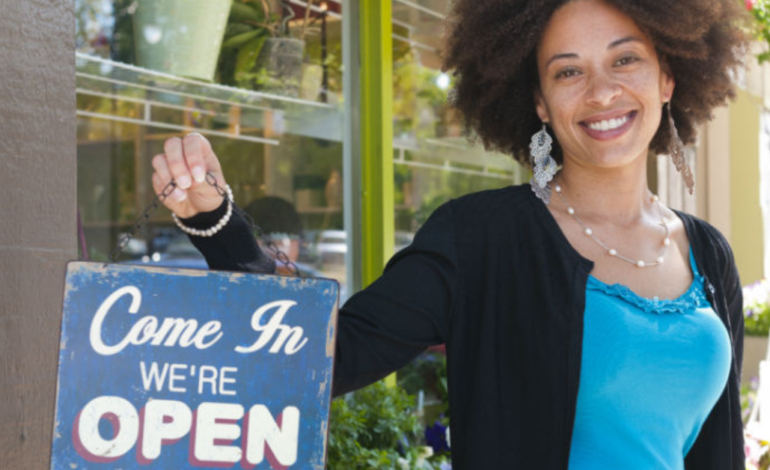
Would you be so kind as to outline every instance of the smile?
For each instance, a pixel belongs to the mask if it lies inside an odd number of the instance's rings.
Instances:
[[[614,118],[590,122],[584,121],[579,124],[586,132],[590,136],[599,140],[608,140],[617,137],[625,132],[631,125],[637,115],[637,111],[632,111],[624,115]]]

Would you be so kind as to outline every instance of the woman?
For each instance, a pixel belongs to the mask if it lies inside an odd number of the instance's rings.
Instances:
[[[459,79],[454,100],[471,130],[490,146],[534,166],[535,178],[528,184],[467,195],[440,206],[417,234],[412,245],[392,258],[381,278],[351,298],[340,310],[334,385],[336,395],[364,386],[403,366],[431,345],[446,342],[452,418],[452,456],[454,469],[744,469],[744,455],[739,390],[743,342],[742,292],[732,253],[722,234],[706,222],[661,205],[647,187],[646,162],[650,150],[660,153],[694,141],[696,125],[709,117],[711,109],[733,95],[729,71],[738,65],[743,41],[731,24],[739,15],[731,0],[675,2],[459,0],[452,15],[445,66],[456,69]],[[204,138],[194,135],[166,141],[165,154],[154,158],[154,186],[158,192],[174,177],[179,186],[167,203],[185,229],[217,228],[213,237],[191,236],[214,269],[270,270],[270,262],[257,248],[239,216],[220,223],[231,205],[202,180],[209,170],[224,184],[219,163]],[[682,164],[684,180],[691,186],[690,170]]]

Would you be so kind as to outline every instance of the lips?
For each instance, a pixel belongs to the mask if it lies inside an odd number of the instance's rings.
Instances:
[[[603,117],[600,119],[593,119],[590,121],[583,121],[579,123],[580,127],[591,137],[597,140],[610,140],[618,137],[625,133],[632,125],[637,115],[637,111],[632,111],[628,113],[614,116]]]

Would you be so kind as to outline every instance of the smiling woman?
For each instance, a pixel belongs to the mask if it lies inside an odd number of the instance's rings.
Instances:
[[[695,139],[695,126],[733,95],[730,72],[739,66],[745,41],[734,23],[741,18],[735,0],[636,1],[574,0],[456,0],[451,18],[444,65],[458,76],[453,102],[465,119],[468,132],[479,136],[488,147],[507,153],[535,170],[531,183],[474,193],[446,202],[435,210],[410,243],[388,262],[381,277],[348,300],[339,310],[333,389],[334,396],[363,387],[406,365],[430,346],[446,343],[453,466],[455,470],[529,469],[570,470],[746,470],[738,389],[743,353],[743,315],[740,283],[732,251],[724,237],[706,221],[665,207],[648,186],[646,168],[649,151],[663,152]],[[217,157],[200,135],[171,144],[156,160],[155,191],[159,191],[174,177],[189,195],[164,202],[198,230],[218,225],[230,204],[190,173],[197,165],[222,177]],[[255,242],[234,210],[232,218],[208,240],[192,237],[212,265],[224,269],[255,269]]]

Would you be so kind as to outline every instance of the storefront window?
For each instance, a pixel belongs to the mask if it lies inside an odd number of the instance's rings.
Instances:
[[[306,275],[332,277],[341,281],[345,298],[347,246],[343,230],[342,10],[340,1],[313,1],[311,8],[302,0],[210,0],[195,2],[180,0],[76,0],[79,237],[82,258],[106,260],[120,235],[131,231],[132,224],[153,199],[151,157],[162,152],[165,139],[198,131],[211,141],[239,206],[247,210],[273,241],[284,247]],[[134,237],[119,260],[125,262],[184,267],[205,267],[205,262],[173,223],[169,212],[162,207]]]
[[[393,0],[393,68],[394,158],[396,225],[396,249],[403,247],[432,212],[440,205],[448,200],[471,192],[502,187],[525,181],[528,176],[526,171],[507,156],[486,152],[479,146],[472,146],[462,134],[461,120],[446,101],[453,84],[452,75],[441,72],[440,50],[444,31],[444,20],[449,10],[450,0]]]

